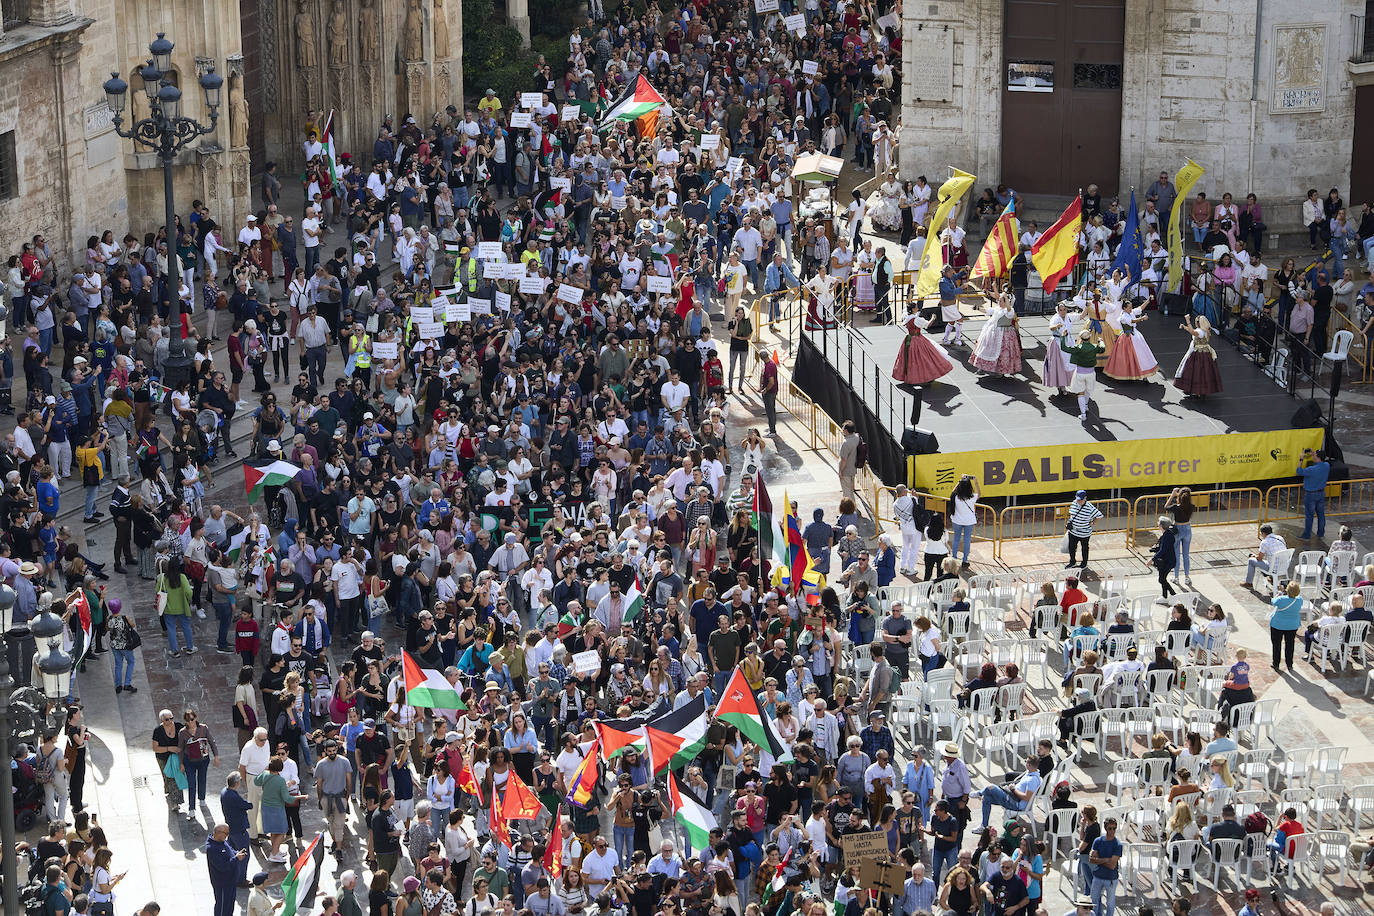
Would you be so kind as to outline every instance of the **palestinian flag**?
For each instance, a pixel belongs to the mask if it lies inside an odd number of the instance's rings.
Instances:
[[[639,74],[626,90],[610,107],[603,117],[600,129],[605,129],[611,126],[612,121],[634,122],[643,116],[658,109],[665,104],[664,98],[654,89],[645,76]]]
[[[602,758],[608,762],[628,748],[632,747],[642,753],[646,749],[647,741],[644,727],[646,723],[667,711],[668,707],[666,701],[661,698],[643,714],[619,719],[596,721],[592,723],[597,733]]]
[[[786,885],[786,870],[790,864],[794,847],[791,847],[775,868],[773,875],[765,889],[762,898],[762,905],[766,907],[772,897],[783,890]]]
[[[635,620],[643,611],[645,604],[645,597],[642,591],[638,576],[638,574],[626,595],[625,608],[622,618],[622,624],[628,624]]]
[[[707,725],[706,698],[704,692],[679,708],[659,716],[646,723],[645,730],[650,758],[655,773],[665,768],[680,768],[697,756],[705,746]]]
[[[515,771],[510,769],[501,806],[503,819],[508,820],[533,820],[544,810],[542,804]]]
[[[765,581],[768,566],[790,566],[787,554],[787,542],[782,526],[782,519],[776,515],[760,469],[755,472],[754,489],[753,524],[758,534],[760,558],[765,565],[763,570]]]
[[[599,742],[594,741],[584,759],[574,773],[570,790],[565,798],[571,804],[585,809],[594,797],[595,790],[598,779],[598,769],[597,758],[600,748]]]
[[[671,813],[687,832],[688,838],[693,848],[707,849],[710,844],[710,832],[717,827],[717,821],[710,809],[687,789],[681,787],[670,770],[667,776],[668,798]]]
[[[402,656],[406,695],[406,703],[412,706],[436,709],[466,710],[467,706],[462,701],[459,689],[448,681],[446,677],[438,670],[424,668],[407,652],[402,651]]]
[[[750,687],[741,669],[737,666],[718,701],[716,713],[716,718],[736,726],[744,738],[762,748],[766,748],[777,763],[787,763],[793,760],[791,748],[783,744],[777,736],[770,721],[764,714],[756,695]]]
[[[561,804],[556,808],[551,827],[551,834],[541,863],[544,869],[553,880],[559,880],[563,871],[563,846],[559,827],[561,823]]]
[[[256,501],[266,486],[282,486],[291,481],[302,469],[288,461],[276,460],[257,466],[246,463],[243,466],[245,489],[249,503]]]
[[[553,220],[556,209],[562,204],[563,193],[561,189],[547,189],[542,191],[536,196],[533,207],[536,214],[545,219]]]
[[[322,156],[328,168],[332,181],[336,184],[340,181],[332,122],[334,112],[332,108],[320,133],[320,141],[323,147]]]
[[[307,848],[303,851],[282,883],[283,903],[279,916],[291,916],[308,911],[312,908],[324,857],[324,832],[319,832]]]
[[[67,595],[65,602],[67,609],[75,611],[83,636],[81,655],[77,660],[78,664],[82,661],[90,650],[92,642],[92,622],[90,606],[84,588],[79,588]]]
[[[458,758],[458,764],[456,771],[452,773],[456,785],[466,793],[476,798],[480,806],[485,804],[481,792],[480,784],[470,766],[460,752]]]
[[[565,612],[558,621],[558,625],[557,638],[561,640],[582,625],[582,621],[570,612]]]

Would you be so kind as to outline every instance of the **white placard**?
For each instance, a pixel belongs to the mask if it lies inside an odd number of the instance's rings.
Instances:
[[[757,13],[761,14],[774,13],[779,10],[779,4],[778,0],[754,0],[754,5]]]
[[[542,93],[536,92],[522,92],[520,95],[520,106],[526,109],[533,109],[541,105],[543,100]]]
[[[489,315],[492,313],[491,300],[484,298],[469,298],[468,302],[472,315]]]
[[[649,274],[644,277],[646,285],[646,292],[651,293],[666,294],[671,293],[672,282],[670,277],[653,274]]]
[[[434,319],[434,306],[412,306],[410,310],[410,315],[412,322],[416,324],[432,322]]]
[[[811,60],[804,60],[802,63],[802,71],[804,75],[816,75],[819,69],[818,62]]]
[[[456,302],[451,301],[447,303],[444,317],[446,322],[460,322],[470,320],[471,314],[471,309],[468,301]]]
[[[801,13],[784,17],[784,23],[787,30],[795,33],[800,36],[805,34],[806,28],[805,16]]]
[[[509,280],[518,281],[522,279],[526,276],[526,269],[523,263],[516,262],[502,265],[502,279]]]
[[[546,286],[546,281],[543,277],[526,275],[520,278],[518,288],[520,293],[537,295],[544,293]]]
[[[526,129],[530,127],[532,122],[532,116],[530,112],[525,111],[523,112],[513,112],[511,116],[510,126],[514,128],[522,128]]]
[[[375,359],[394,359],[398,358],[398,342],[374,342],[372,346],[372,354]]]
[[[416,323],[417,333],[421,339],[436,339],[442,336],[444,329],[442,323],[430,321],[431,322]]]
[[[571,179],[566,176],[554,176],[549,178],[549,185],[553,190],[571,191]]]
[[[566,104],[561,107],[560,119],[564,121],[575,121],[579,119],[581,114],[581,109],[579,105],[573,104]]]
[[[890,28],[897,29],[899,25],[899,17],[894,13],[890,13],[881,17],[877,21],[878,27],[883,30]]]
[[[564,301],[572,304],[576,304],[580,303],[585,291],[579,287],[564,283],[560,283],[557,292],[557,298]]]
[[[708,134],[701,135],[699,145],[702,150],[710,150],[719,149],[721,137],[717,134]]]
[[[626,206],[626,197],[622,196],[612,196],[611,200],[612,208],[617,211],[623,210]]]
[[[732,156],[727,161],[725,168],[727,172],[738,174],[742,169],[743,165],[743,161],[742,157]]]
[[[601,669],[601,658],[598,650],[593,649],[576,653],[572,656],[574,673],[581,675],[591,675],[598,674]]]
[[[478,243],[478,259],[484,261],[499,261],[503,262],[507,259],[501,242],[497,241],[483,241]]]
[[[498,290],[494,292],[494,305],[500,310],[508,312],[511,308],[511,302],[512,296],[508,293],[502,292]]]

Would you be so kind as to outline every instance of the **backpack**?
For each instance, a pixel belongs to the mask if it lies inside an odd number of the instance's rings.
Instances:
[[[44,880],[38,879],[20,888],[19,898],[24,916],[44,916],[47,884]]]
[[[1257,810],[1246,816],[1243,822],[1244,831],[1248,834],[1267,834],[1269,829],[1269,821],[1266,815]]]
[[[862,470],[868,465],[868,447],[866,441],[860,438],[855,455],[855,466],[857,470]]]

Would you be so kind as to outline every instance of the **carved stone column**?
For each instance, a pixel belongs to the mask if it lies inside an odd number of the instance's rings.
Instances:
[[[252,207],[251,166],[248,138],[249,117],[244,85],[244,61],[242,55],[232,55],[226,61],[229,115],[229,149],[218,156],[228,171],[227,182],[221,184],[222,212],[231,213],[234,227],[241,226]]]
[[[405,64],[405,85],[406,93],[404,110],[412,112],[419,119],[426,116],[431,107],[428,101],[429,91],[431,87],[430,64],[424,61],[412,61]]]
[[[530,20],[528,10],[528,0],[507,0],[508,24],[517,29],[521,36],[522,47],[528,49],[530,45]]]

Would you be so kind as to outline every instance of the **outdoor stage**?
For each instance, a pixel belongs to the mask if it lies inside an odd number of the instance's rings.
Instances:
[[[1080,421],[1077,397],[1041,385],[1049,317],[1024,317],[1020,321],[1024,368],[1016,377],[991,376],[974,369],[967,360],[983,320],[966,320],[962,345],[945,348],[955,370],[922,390],[919,428],[934,434],[938,442],[938,455],[880,454],[875,469],[891,484],[893,460],[907,464],[900,477],[923,489],[942,488],[967,472],[980,480],[985,496],[1010,496],[1071,492],[1081,486],[1093,489],[1250,481],[1291,476],[1303,446],[1320,444],[1320,430],[1292,430],[1290,420],[1299,403],[1226,341],[1215,341],[1223,392],[1205,398],[1185,397],[1172,380],[1189,342],[1178,317],[1151,312],[1141,328],[1161,371],[1149,381],[1117,381],[1099,371],[1087,422]],[[895,326],[872,325],[862,316],[853,327],[803,334],[815,351],[803,345],[794,379],[806,391],[823,374],[826,389],[849,392],[857,414],[868,414],[870,432],[878,425],[898,443],[912,422],[911,390],[892,381],[891,369],[905,334]]]

